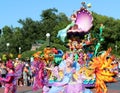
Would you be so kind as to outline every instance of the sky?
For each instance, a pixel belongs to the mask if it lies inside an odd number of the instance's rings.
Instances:
[[[0,3],[0,29],[2,29],[5,25],[9,26],[18,27],[22,26],[18,23],[19,18],[23,20],[29,17],[30,18],[32,18],[34,20],[40,20],[40,15],[42,12],[42,11],[50,8],[54,8],[58,9],[58,12],[62,12],[66,14],[69,18],[72,13],[73,15],[73,12],[79,10],[81,6],[81,2],[91,3],[92,5],[92,6],[89,10],[93,11],[99,14],[104,15],[115,18],[116,19],[120,19],[120,0],[1,0]]]

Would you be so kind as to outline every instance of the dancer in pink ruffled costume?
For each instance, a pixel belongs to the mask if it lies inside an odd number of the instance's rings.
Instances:
[[[5,84],[5,88],[4,93],[16,93],[17,87],[17,81],[20,76],[21,76],[22,72],[23,65],[21,64],[19,64],[15,69],[13,63],[12,64],[12,60],[8,60],[6,64],[7,69],[8,73],[7,72],[6,78],[4,78],[0,77],[0,82],[4,83]]]
[[[6,65],[8,73],[7,74],[6,78],[4,78],[0,77],[0,82],[6,83],[5,84],[5,88],[4,93],[9,93],[11,90],[11,93],[16,93],[16,88],[17,86],[14,82],[14,72],[15,74],[14,69],[14,65],[13,65],[11,60],[9,60]]]

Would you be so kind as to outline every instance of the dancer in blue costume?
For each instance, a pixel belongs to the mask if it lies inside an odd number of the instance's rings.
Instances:
[[[80,64],[76,61],[74,61],[73,54],[70,55],[72,56],[70,56],[72,60],[72,66],[77,72],[80,68]],[[59,69],[64,69],[66,65],[66,60],[65,60],[61,61],[61,63],[59,65]]]
[[[50,89],[48,93],[53,93],[64,92],[64,90],[65,86],[69,83],[75,70],[74,69],[72,66],[72,61],[74,61],[70,58],[67,58],[66,61],[66,65],[64,69],[63,74],[64,75],[62,79],[58,82],[56,82],[52,84],[52,88]]]

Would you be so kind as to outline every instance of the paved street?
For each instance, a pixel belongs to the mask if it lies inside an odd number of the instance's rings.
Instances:
[[[117,81],[119,82],[113,83],[109,83],[107,84],[108,88],[108,93],[120,93],[120,80]],[[32,87],[23,86],[25,87],[21,86],[23,87],[18,87],[17,92],[18,93],[42,93],[41,90],[36,91],[34,92],[32,91]],[[4,88],[0,88],[0,93],[4,93],[3,90],[4,92]],[[93,93],[96,93],[94,91],[93,89]]]
[[[120,93],[120,80],[117,81],[119,82],[113,83],[109,83],[107,84],[108,88],[108,93]],[[23,93],[41,93],[39,92],[43,93],[40,91],[41,90],[34,92],[32,91],[28,91]],[[91,90],[94,92],[92,93],[95,93],[95,90]]]
[[[18,87],[17,89],[17,93],[26,93],[26,92],[31,90],[33,88],[25,86],[24,87],[22,86],[23,87]],[[0,88],[0,93],[4,93],[4,88]]]

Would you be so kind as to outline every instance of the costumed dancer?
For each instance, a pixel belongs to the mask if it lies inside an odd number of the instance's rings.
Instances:
[[[84,66],[85,64],[84,57],[84,53],[81,51],[79,54],[79,58],[78,63],[79,61],[80,66]]]
[[[68,84],[67,86],[66,84],[65,93],[83,93],[84,89],[83,90],[83,85],[82,85],[84,78],[85,78],[83,74],[78,73],[78,71],[75,71],[75,73],[73,73],[73,77],[72,78]]]
[[[59,81],[53,83],[52,86],[48,92],[49,93],[53,93],[64,92],[65,90],[65,86],[69,83],[72,78],[72,76],[75,70],[72,66],[72,62],[73,60],[72,59],[68,57],[66,60],[66,65],[62,71],[61,70],[62,76],[62,78],[60,75],[61,79],[59,79]],[[65,93],[67,93],[66,91]]]
[[[10,93],[8,92],[15,93],[16,93],[17,85],[18,84],[14,82],[15,76],[14,66],[11,60],[9,60],[6,65],[8,73],[7,74],[6,78],[4,78],[0,77],[0,82],[6,83],[5,84],[5,88],[4,93]]]
[[[72,62],[72,66],[77,72],[80,68],[80,64],[76,61],[74,57],[74,53],[66,53],[67,55],[66,54],[66,59],[70,57],[72,61],[70,62]],[[63,70],[65,68],[66,64],[66,60],[65,60],[61,61],[61,62],[58,67],[59,67],[59,69]]]
[[[33,75],[34,73],[34,78],[33,91],[37,91],[38,89],[43,88],[44,84],[45,84],[44,79],[45,81],[44,76],[45,76],[44,73],[44,66],[45,66],[44,62],[41,61],[41,60],[38,56],[34,58],[34,62],[32,62],[32,64],[31,68]]]

